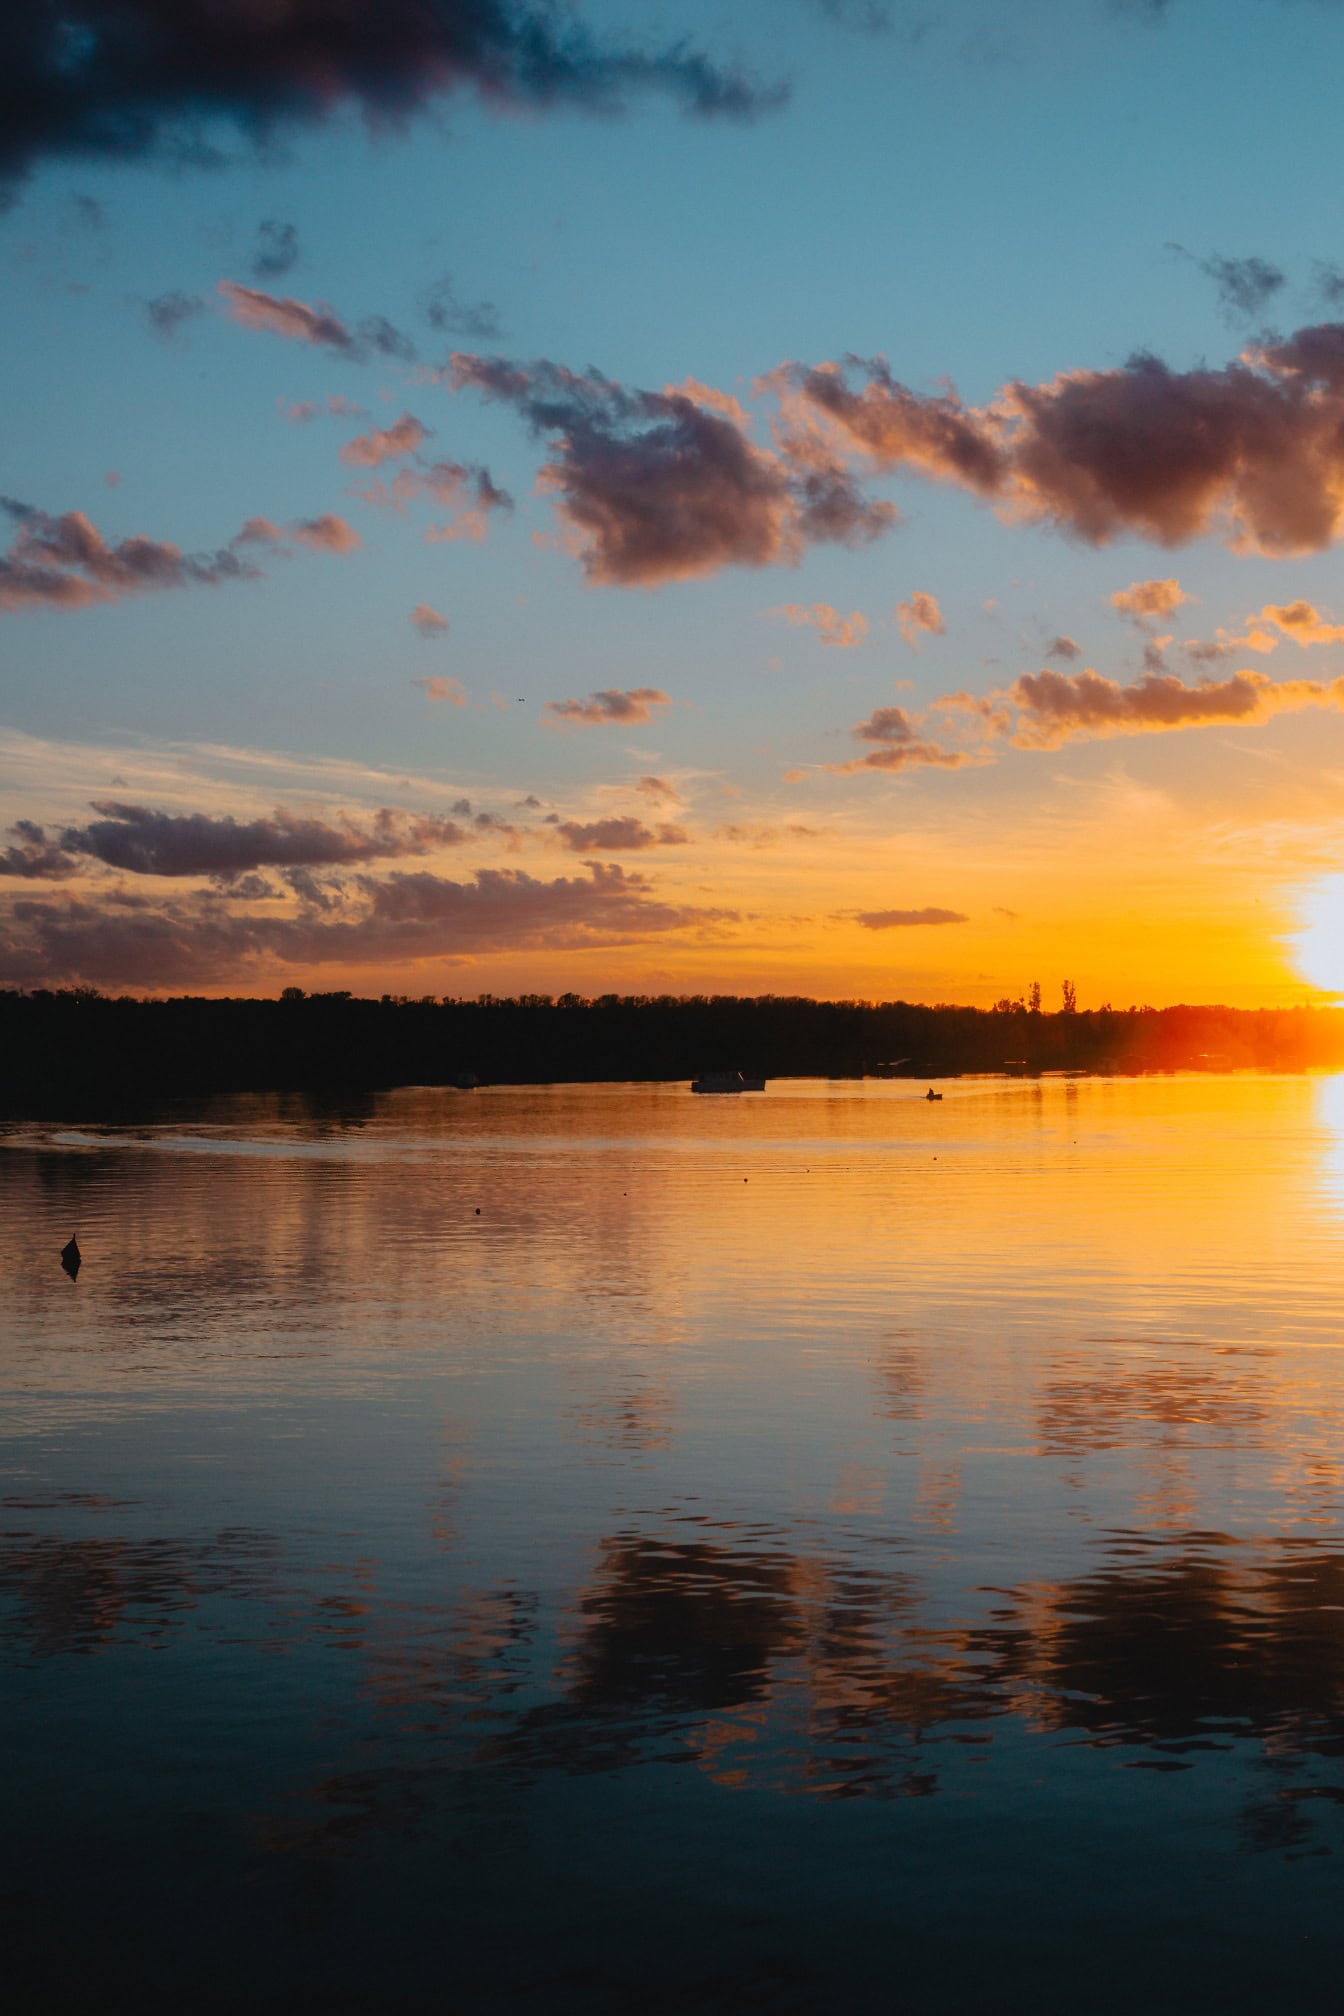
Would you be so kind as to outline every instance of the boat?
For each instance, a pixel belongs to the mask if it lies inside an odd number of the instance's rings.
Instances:
[[[764,1091],[767,1080],[763,1077],[748,1077],[737,1071],[704,1072],[696,1079],[691,1082],[690,1089],[694,1094],[733,1094],[750,1091]]]
[[[926,1101],[933,1102],[941,1101],[943,1097],[942,1093],[937,1092],[930,1088],[925,1095]]]
[[[76,1280],[81,1264],[82,1256],[79,1249],[76,1235],[72,1234],[70,1241],[61,1249],[60,1260],[62,1268],[72,1280]]]

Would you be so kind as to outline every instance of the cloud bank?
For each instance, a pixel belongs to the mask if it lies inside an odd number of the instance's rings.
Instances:
[[[613,111],[641,90],[665,94],[694,117],[747,119],[782,102],[783,90],[756,86],[740,68],[717,63],[682,39],[654,50],[585,30],[574,18],[533,0],[290,0],[279,6],[240,0],[34,0],[0,12],[0,179],[12,187],[41,159],[164,160],[177,165],[217,166],[223,157],[208,136],[207,122],[224,123],[249,142],[260,143],[355,107],[375,130],[400,126],[455,91],[469,88],[489,105]]]

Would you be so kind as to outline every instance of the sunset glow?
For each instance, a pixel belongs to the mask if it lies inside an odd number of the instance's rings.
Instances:
[[[724,10],[687,0],[673,44],[646,0],[595,0],[571,49],[516,0],[456,40],[457,0],[408,11],[392,41],[295,50],[246,8],[224,66],[210,27],[186,27],[172,63],[147,33],[120,87],[97,66],[104,0],[80,0],[83,41],[15,52],[34,111],[0,156],[9,292],[0,356],[13,389],[0,549],[0,984],[144,992],[770,992],[980,1003],[1073,979],[1081,1002],[1288,1004],[1344,991],[1329,879],[1344,859],[1344,603],[1335,574],[1344,484],[1344,278],[1314,82],[1344,57],[1344,18],[1303,8],[1285,35],[1268,0],[1236,0],[1207,106],[1193,116],[1181,80],[1203,73],[1212,16],[1200,0],[1148,7],[1041,0],[1006,21],[986,0],[950,0],[908,35],[890,7],[802,0]],[[1274,142],[1292,206],[1235,202],[1242,141],[1210,108],[1270,92],[1299,109]],[[1143,105],[1142,168],[1119,141]],[[1023,224],[1049,206],[1050,247]]]

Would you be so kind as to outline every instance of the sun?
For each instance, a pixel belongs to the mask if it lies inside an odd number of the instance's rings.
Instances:
[[[1295,958],[1303,977],[1311,984],[1331,994],[1344,994],[1344,875],[1334,875],[1321,880],[1305,896],[1302,903],[1302,924],[1297,934]]]

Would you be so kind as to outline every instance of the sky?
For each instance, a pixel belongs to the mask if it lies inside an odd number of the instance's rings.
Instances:
[[[1339,221],[1344,0],[588,0],[39,0],[0,21],[0,386],[0,984],[142,993],[763,993],[984,1004],[1072,981],[1079,1005],[1327,1002],[1344,978],[1344,232]]]

